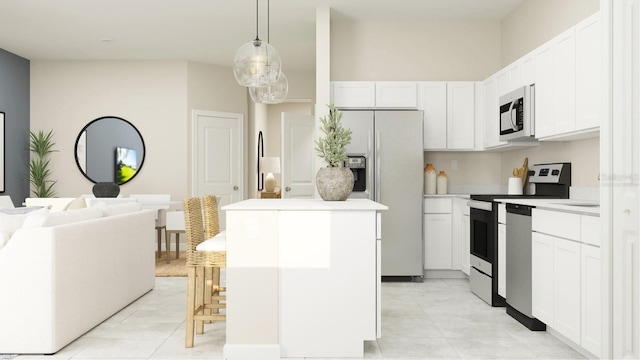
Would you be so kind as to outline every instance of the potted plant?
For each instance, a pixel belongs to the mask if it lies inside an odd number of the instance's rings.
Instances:
[[[30,131],[30,142],[29,146],[30,150],[35,156],[29,161],[29,179],[32,186],[32,194],[36,197],[52,197],[56,194],[53,188],[56,182],[55,180],[50,180],[51,172],[49,166],[50,162],[49,155],[53,152],[57,152],[52,148],[55,144],[52,139],[53,135],[52,129],[46,133],[41,130],[36,133]]]
[[[348,168],[343,167],[343,163],[347,160],[346,147],[351,141],[351,130],[343,128],[341,123],[342,113],[333,106],[333,104],[329,104],[329,113],[327,116],[320,118],[322,125],[320,129],[325,135],[315,141],[317,155],[327,163],[327,167],[320,168],[316,176],[316,185],[319,193],[323,200],[334,201],[345,201],[353,190],[354,180],[352,171]]]

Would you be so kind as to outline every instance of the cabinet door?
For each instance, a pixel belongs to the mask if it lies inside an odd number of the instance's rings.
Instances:
[[[375,82],[365,81],[338,81],[332,83],[332,93],[334,106],[338,108],[375,108],[376,105],[375,100]]]
[[[599,358],[601,355],[601,299],[602,294],[601,281],[601,252],[599,247],[583,244],[581,247],[581,340],[581,346]]]
[[[483,123],[483,146],[486,150],[492,148],[506,144],[506,142],[499,141],[499,115],[498,111],[499,109],[497,91],[497,81],[495,75],[484,81],[484,118],[482,119]]]
[[[475,145],[475,84],[472,82],[447,82],[447,148],[457,150],[473,150]]]
[[[554,38],[554,58],[553,73],[554,85],[553,110],[554,114],[553,131],[553,135],[566,133],[575,130],[576,80],[575,72],[576,70],[575,47],[575,29],[571,28]],[[600,101],[598,96],[598,102]]]
[[[554,89],[553,85],[554,81],[553,74],[554,69],[553,66],[554,62],[553,53],[553,39],[535,50],[535,137],[539,138],[552,135],[554,114],[553,109],[553,95]]]
[[[535,56],[533,52],[528,54],[521,58],[519,62],[521,70],[520,71],[521,78],[520,79],[520,86],[526,86],[530,85],[535,84],[536,80],[535,79]]]
[[[503,95],[504,95],[512,90],[510,84],[510,74],[508,70],[508,68],[507,68],[500,70],[496,75],[497,87],[496,89],[498,98]]]
[[[506,298],[506,224],[498,224],[498,294],[504,298]]]
[[[376,108],[393,108],[395,109],[406,108],[417,109],[417,82],[400,82],[386,81],[384,82],[376,82],[375,89],[376,87],[375,104]]]
[[[424,249],[425,269],[446,269],[448,270],[452,268],[452,250],[451,241],[452,237],[451,226],[451,214],[424,214],[424,240],[425,244]]]
[[[601,42],[600,13],[598,12],[576,25],[575,33],[576,39],[576,53],[575,57],[576,85],[575,89],[576,93],[576,130],[581,130],[600,126],[601,110]]]
[[[581,313],[580,307],[581,299],[581,290],[580,286],[581,280],[581,244],[576,242],[559,238],[554,238],[554,244],[553,265],[554,263],[553,309],[554,319],[552,327],[560,333],[576,343],[580,344],[580,339],[581,323],[580,325]]]
[[[463,215],[461,224],[462,228],[462,260],[461,269],[466,275],[470,274],[470,215]]]
[[[418,108],[424,112],[423,124],[423,145],[425,150],[439,150],[446,149],[447,145],[447,89],[446,82],[419,82],[419,101]]]
[[[466,200],[457,198],[452,198],[452,235],[451,241],[452,245],[452,261],[451,270],[461,270],[462,266],[462,228],[462,210],[463,206],[466,206]]]
[[[550,327],[554,327],[554,300],[553,296],[554,286],[554,256],[553,252],[554,244],[554,238],[550,236],[534,232],[532,234],[532,315]]]

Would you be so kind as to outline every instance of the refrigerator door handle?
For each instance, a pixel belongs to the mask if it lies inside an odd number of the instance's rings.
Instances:
[[[374,201],[379,202],[381,201],[381,175],[380,171],[381,167],[380,165],[381,161],[380,151],[379,151],[381,143],[379,132],[375,132],[375,163],[376,161],[375,168],[375,182],[374,186],[375,190],[375,197]]]

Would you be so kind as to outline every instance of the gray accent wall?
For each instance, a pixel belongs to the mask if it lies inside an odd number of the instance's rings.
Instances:
[[[29,159],[29,152],[28,148],[30,123],[30,61],[0,48],[0,111],[5,113],[5,127],[4,150],[5,161],[4,178],[5,187],[3,195],[10,195],[15,205],[20,206],[29,194],[28,165]]]

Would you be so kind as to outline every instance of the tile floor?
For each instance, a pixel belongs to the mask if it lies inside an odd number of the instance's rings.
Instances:
[[[462,279],[429,279],[421,283],[383,283],[382,339],[365,343],[365,358],[392,359],[440,359],[444,358],[465,359],[584,359],[580,354],[545,332],[531,332],[507,315],[504,308],[492,308],[470,292],[468,280]],[[18,356],[13,359],[221,359],[225,335],[224,322],[207,325],[204,335],[196,335],[195,346],[189,350],[184,347],[185,326],[184,322],[186,278],[156,278],[156,288],[64,348],[54,355],[42,356]],[[0,355],[0,360],[14,357]]]

